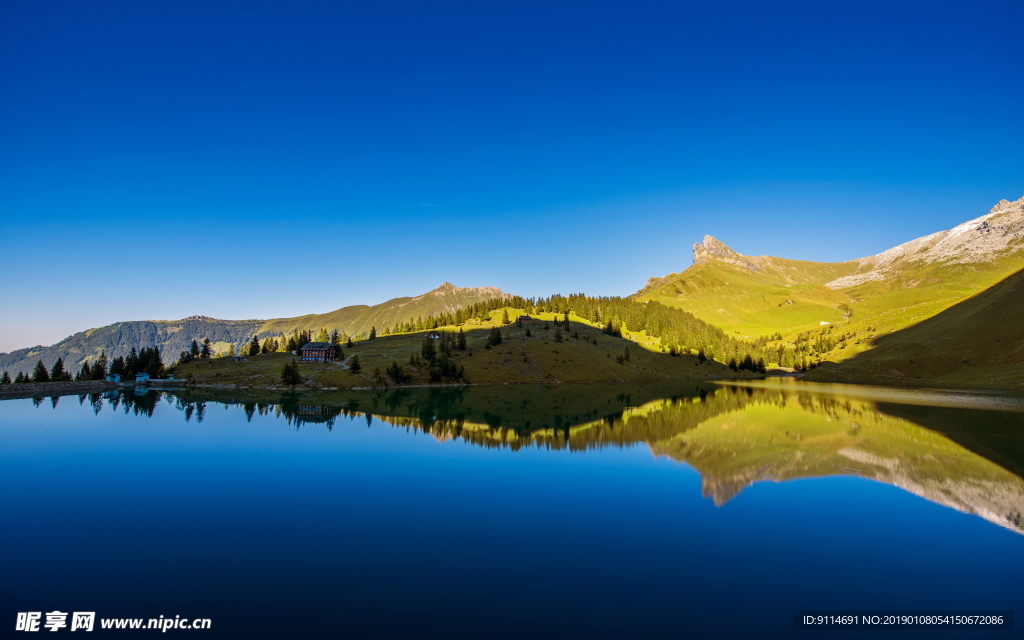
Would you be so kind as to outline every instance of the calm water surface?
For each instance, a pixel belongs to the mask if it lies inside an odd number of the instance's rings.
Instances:
[[[576,385],[407,389],[385,393],[296,395],[230,391],[133,392],[0,401],[0,598],[7,634],[18,611],[96,611],[98,617],[201,617],[212,619],[212,631],[167,633],[208,637],[623,638],[859,636],[859,632],[793,632],[793,609],[1024,609],[1024,402],[1017,398],[934,392],[902,392],[778,382],[744,386],[668,384]],[[916,637],[1009,637],[1015,632],[916,632]],[[870,632],[865,637],[906,637],[907,633]],[[96,631],[98,635],[127,636],[129,631]]]

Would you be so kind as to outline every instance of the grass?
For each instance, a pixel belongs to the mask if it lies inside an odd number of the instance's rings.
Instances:
[[[465,368],[467,381],[474,384],[559,383],[564,382],[610,382],[632,380],[663,380],[756,377],[748,372],[734,373],[721,363],[709,362],[701,365],[693,355],[674,357],[660,351],[656,341],[641,333],[626,333],[623,338],[609,336],[585,319],[570,316],[571,329],[561,329],[563,340],[557,343],[555,335],[555,314],[540,314],[521,328],[515,324],[501,325],[502,309],[497,309],[485,320],[475,319],[459,327],[441,327],[439,331],[466,331],[467,351],[452,351],[452,361]],[[409,364],[411,354],[420,352],[424,332],[386,336],[355,342],[352,349],[342,347],[346,359],[358,354],[362,370],[357,376],[337,363],[299,363],[300,372],[316,387],[340,389],[381,385],[372,375],[377,368],[382,372],[395,360],[412,376],[412,384],[427,384],[429,380],[427,362],[416,367]],[[259,387],[280,387],[280,369],[295,358],[290,354],[277,353],[250,357],[246,363],[223,358],[195,362],[178,366],[176,373],[194,383]],[[503,343],[486,349],[487,334],[493,326],[501,327]],[[523,312],[518,309],[506,309],[513,319]],[[619,363],[616,358],[629,351],[629,360]]]
[[[882,335],[865,345],[866,349],[854,358],[821,367],[807,374],[806,379],[887,384],[963,387],[1000,388],[1024,392],[1024,323],[1020,318],[1024,303],[1024,269],[978,294],[957,303],[904,329]]]
[[[662,279],[638,295],[639,300],[654,300],[684,309],[740,338],[764,336],[779,332],[788,344],[801,332],[820,330],[826,321],[834,332],[853,334],[846,348],[833,350],[825,359],[841,362],[869,350],[880,337],[918,324],[985,290],[1024,267],[1024,253],[1009,253],[987,263],[964,264],[911,262],[888,281],[874,281],[838,291],[827,288],[823,284],[853,271],[852,263],[816,263],[759,257],[761,270],[759,274],[735,265],[718,262],[705,262]]]

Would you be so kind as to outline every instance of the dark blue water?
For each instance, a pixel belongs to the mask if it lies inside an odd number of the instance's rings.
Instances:
[[[381,416],[341,415],[331,423],[289,421],[285,417],[207,401],[201,423],[170,403],[170,396],[140,414],[67,396],[58,402],[0,401],[0,597],[5,633],[13,633],[16,611],[97,611],[97,617],[210,617],[212,630],[167,632],[205,637],[502,638],[620,638],[858,636],[857,632],[796,632],[791,630],[793,609],[1024,609],[1024,534],[1013,525],[952,508],[877,479],[836,473],[749,484],[720,506],[704,495],[701,475],[688,463],[653,452],[644,442],[572,449],[545,446],[487,447],[382,423]],[[915,637],[1007,637],[1011,632],[928,632]],[[1016,475],[979,457],[995,470],[1013,505]],[[128,631],[97,631],[98,635],[132,636]]]

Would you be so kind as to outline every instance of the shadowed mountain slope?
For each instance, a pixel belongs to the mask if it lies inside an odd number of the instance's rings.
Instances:
[[[873,348],[838,364],[826,364],[804,376],[809,380],[884,383],[912,383],[944,386],[989,386],[1024,390],[1024,322],[1021,318],[1024,307],[1024,269],[984,291],[912,326],[876,339],[870,344]]]

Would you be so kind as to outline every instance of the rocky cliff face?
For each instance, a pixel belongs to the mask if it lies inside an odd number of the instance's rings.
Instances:
[[[739,266],[758,273],[759,269],[751,259],[736,252],[720,241],[709,235],[705,235],[702,243],[694,243],[693,248],[693,259],[694,265],[713,260]]]

